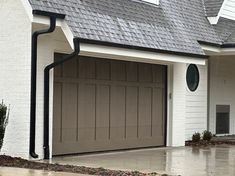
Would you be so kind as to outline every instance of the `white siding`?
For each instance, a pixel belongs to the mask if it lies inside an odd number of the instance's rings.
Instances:
[[[207,115],[208,117],[207,110],[207,98],[208,100],[207,91],[207,81],[208,83],[207,74],[207,66],[198,66],[199,71],[200,75],[200,81],[198,89],[194,92],[191,92],[186,86],[186,119],[185,136],[186,140],[189,140],[195,132],[199,132],[201,133],[205,130],[207,129]]]
[[[224,1],[217,16],[215,17],[208,17],[208,21],[209,20],[211,24],[217,24],[221,16],[222,17],[232,20],[235,20],[235,0],[224,0]]]
[[[31,24],[20,0],[0,0],[0,22],[1,20],[0,34],[0,99],[4,99],[5,103],[11,105],[9,124],[8,124],[2,152],[8,155],[17,156],[28,158],[29,146],[29,126],[30,118],[29,120],[30,100],[30,68],[31,58],[30,60],[31,52]]]
[[[202,66],[198,65],[199,70],[200,74],[200,83],[198,89],[194,92],[189,91],[187,87],[186,80],[186,71],[189,64],[178,64],[173,64],[173,80],[172,113],[171,117],[169,122],[173,124],[168,127],[172,128],[172,132],[170,132],[172,136],[172,144],[169,146],[183,146],[185,141],[191,139],[192,134],[196,132],[202,132],[207,129],[207,98],[208,100],[207,93],[207,66]]]
[[[234,56],[213,56],[210,60],[210,117],[209,126],[210,124],[210,129],[214,134],[216,131],[216,105],[230,105],[231,112],[230,113],[230,133],[233,134],[235,133],[235,92],[234,94],[235,86],[235,79],[234,81],[235,75],[235,63]]]
[[[221,17],[227,18],[233,20],[235,20],[235,0],[225,0],[225,1],[222,7],[220,14]]]

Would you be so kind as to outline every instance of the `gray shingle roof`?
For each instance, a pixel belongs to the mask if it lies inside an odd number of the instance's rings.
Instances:
[[[217,31],[219,36],[223,39],[223,43],[226,44],[231,43],[235,43],[235,21],[228,19],[224,18],[220,18],[217,25],[215,27]]]
[[[206,13],[208,17],[216,17],[218,14],[220,10],[220,8],[221,8],[224,1],[225,0],[203,0],[205,1],[205,5]]]
[[[204,53],[197,41],[203,41],[213,43],[221,44],[222,42],[215,29],[209,22],[206,17],[204,9],[204,5],[202,0],[161,0],[161,6],[156,6],[150,5],[130,0],[29,0],[34,10],[41,10],[66,14],[66,20],[75,37],[86,39],[136,46],[157,49],[195,54],[204,54]]]
[[[224,43],[227,44],[234,44],[235,42],[235,31],[233,31]]]

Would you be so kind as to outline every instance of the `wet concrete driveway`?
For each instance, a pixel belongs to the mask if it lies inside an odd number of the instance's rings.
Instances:
[[[65,173],[61,172],[61,173],[52,172],[40,171],[36,170],[24,169],[12,168],[0,167],[0,176],[85,176],[87,175],[82,175],[69,173]]]
[[[179,148],[173,148],[153,149],[130,151],[112,153],[100,154],[74,156],[60,157],[55,157],[52,161],[53,163],[66,164],[85,166],[92,167],[103,167],[108,169],[123,170],[135,170],[143,172],[152,172],[165,173],[177,175],[190,176],[235,176],[235,146],[225,146],[214,147],[198,148],[185,147]]]

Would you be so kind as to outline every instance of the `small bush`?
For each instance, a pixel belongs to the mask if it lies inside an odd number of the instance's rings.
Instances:
[[[201,134],[197,132],[198,133],[193,134],[192,138],[192,142],[196,143],[200,141],[201,137]]]
[[[207,141],[211,141],[211,140],[213,136],[211,132],[206,130],[206,131],[203,132],[203,138],[202,136],[203,140]]]
[[[9,113],[8,113],[7,112],[7,107],[8,106],[4,105],[3,100],[2,103],[0,105],[0,150],[1,150],[3,143],[4,136],[5,134],[5,130],[8,123]],[[9,112],[9,109],[8,111]]]

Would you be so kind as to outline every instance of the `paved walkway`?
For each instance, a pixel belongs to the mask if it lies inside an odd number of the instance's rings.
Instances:
[[[49,172],[33,170],[26,169],[10,168],[0,167],[0,176],[87,176],[85,175],[73,174],[67,173],[63,173]]]
[[[134,151],[124,152],[120,152],[103,154],[91,155],[77,156],[63,157],[53,158],[52,163],[67,164],[84,166],[95,167],[103,167],[108,169],[123,170],[136,170],[144,172],[153,172],[173,174],[174,175],[179,174],[185,176],[235,176],[235,146],[228,146],[224,146],[216,147],[199,149],[190,147],[174,148],[154,149]]]

